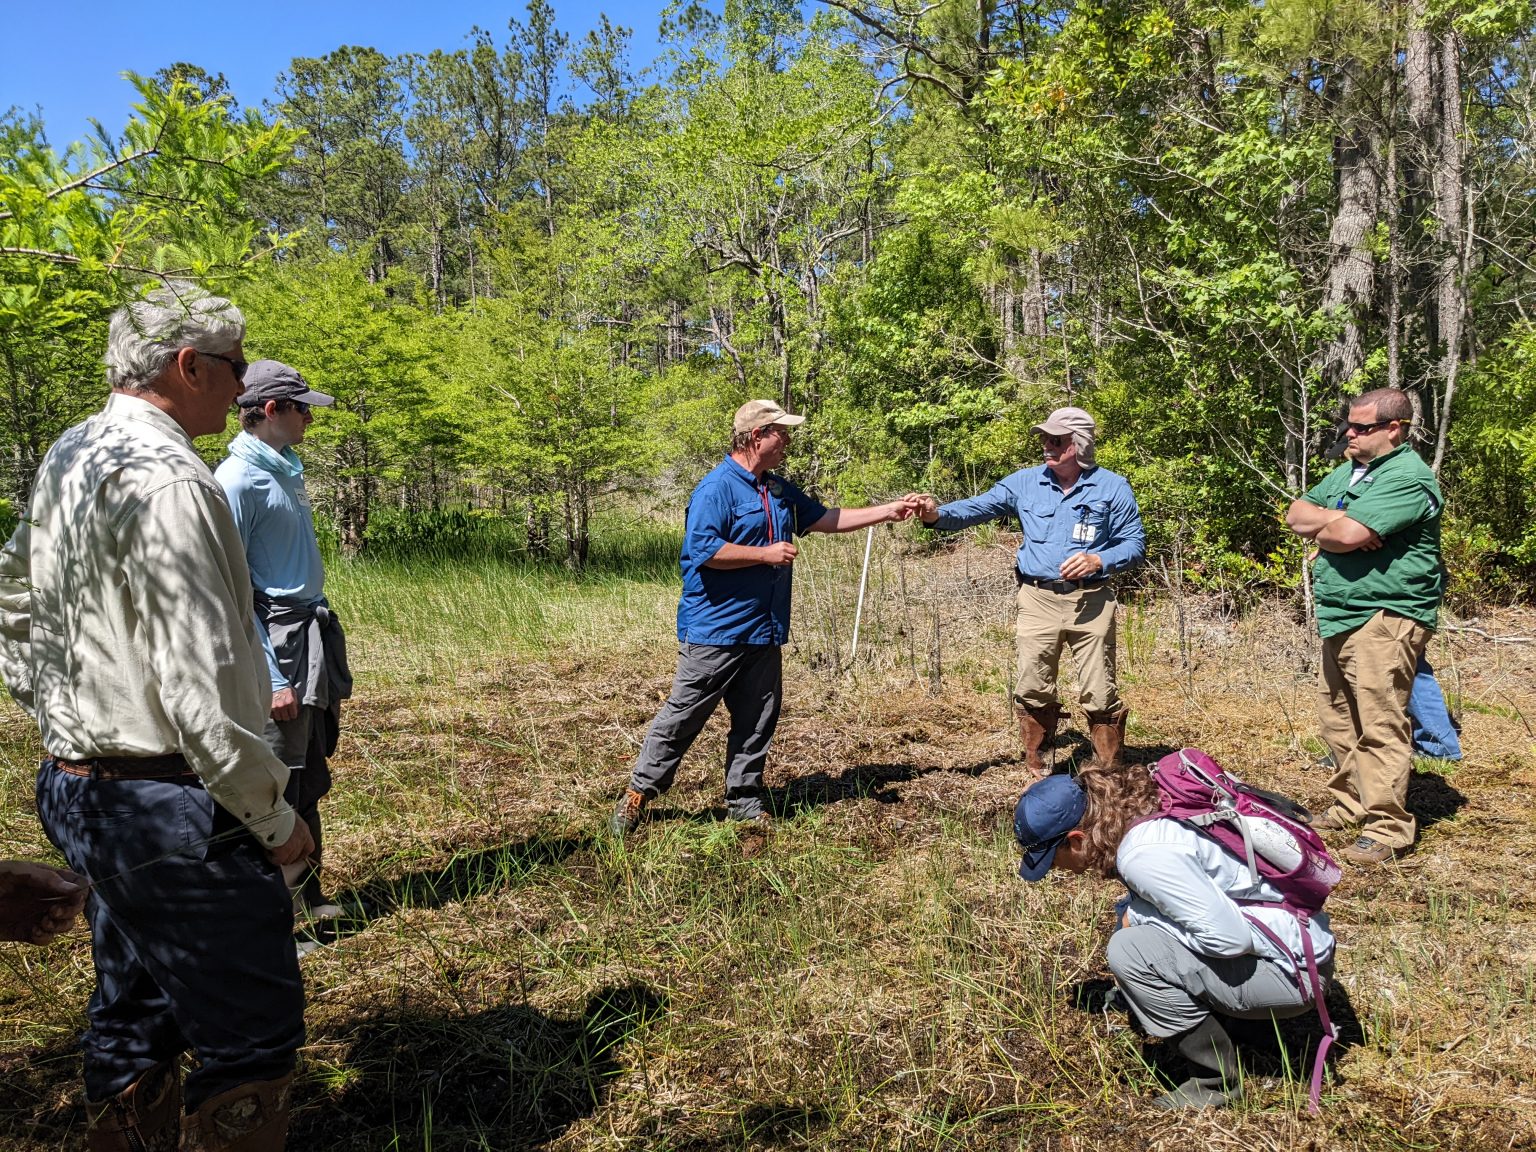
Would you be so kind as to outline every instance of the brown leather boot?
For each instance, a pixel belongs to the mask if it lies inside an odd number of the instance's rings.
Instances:
[[[1090,713],[1088,717],[1090,724],[1090,739],[1094,750],[1096,766],[1107,768],[1119,767],[1129,709],[1128,705],[1122,705],[1118,711]]]
[[[292,1073],[280,1079],[242,1084],[211,1097],[194,1112],[183,1118],[181,1152],[283,1152],[289,1125],[291,1088],[294,1077]]]
[[[87,1102],[87,1149],[91,1152],[176,1152],[180,1136],[182,1101],[179,1059],[172,1059],[155,1065],[119,1094],[104,1102]]]
[[[1051,770],[1045,765],[1041,753],[1042,748],[1049,744],[1055,737],[1061,709],[1057,703],[1040,707],[1019,707],[1017,711],[1026,767],[1037,777],[1049,775]]]

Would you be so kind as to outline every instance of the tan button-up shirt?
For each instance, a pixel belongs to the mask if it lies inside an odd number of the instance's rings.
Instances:
[[[272,692],[252,612],[252,588],[241,540],[222,491],[179,424],[143,399],[115,392],[102,412],[65,432],[43,459],[26,515],[0,554],[0,672],[13,697],[36,719],[47,751],[65,759],[183,753],[211,795],[268,847],[284,844],[293,831],[294,814],[282,797],[288,771],[262,738]]]

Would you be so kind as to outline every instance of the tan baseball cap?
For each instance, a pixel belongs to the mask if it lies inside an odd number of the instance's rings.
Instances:
[[[1033,426],[1031,431],[1059,436],[1086,433],[1092,437],[1096,429],[1096,423],[1093,417],[1084,410],[1076,407],[1064,407],[1052,411],[1045,420]]]
[[[738,409],[734,418],[734,433],[739,434],[755,430],[771,425],[795,426],[804,422],[805,416],[788,414],[778,403],[766,399],[749,401]]]

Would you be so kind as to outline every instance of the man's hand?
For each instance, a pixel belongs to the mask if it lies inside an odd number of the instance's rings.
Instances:
[[[1079,552],[1068,557],[1061,566],[1060,572],[1062,580],[1078,581],[1102,572],[1103,563],[1099,553]]]
[[[268,851],[267,855],[272,862],[280,867],[301,862],[308,859],[314,853],[314,841],[304,820],[296,818],[293,831],[287,841],[282,845]]]
[[[939,501],[931,494],[908,493],[901,501],[914,507],[914,512],[924,524],[933,524],[938,518]]]
[[[777,567],[790,566],[798,556],[798,547],[790,541],[778,541],[762,547],[761,551],[763,556],[762,563]]]
[[[271,716],[274,721],[290,721],[298,717],[300,710],[300,705],[295,690],[291,687],[286,687],[273,693],[271,711]]]
[[[38,945],[46,944],[69,929],[84,907],[89,891],[89,882],[83,877],[68,870],[26,861],[0,861],[0,940],[20,941]]]

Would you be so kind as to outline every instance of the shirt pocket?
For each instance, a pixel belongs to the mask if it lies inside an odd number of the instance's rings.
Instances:
[[[1019,514],[1022,533],[1029,539],[1036,542],[1048,542],[1052,537],[1057,515],[1062,509],[1059,501],[1047,498],[1036,498],[1021,502],[1019,506]]]
[[[1073,505],[1072,512],[1071,542],[1075,545],[1085,547],[1094,545],[1104,540],[1109,516],[1109,504],[1107,500],[1092,500]]]
[[[769,522],[762,499],[758,498],[748,501],[734,503],[731,508],[731,521],[729,538],[732,543],[749,546],[761,546],[779,537],[769,533]]]

